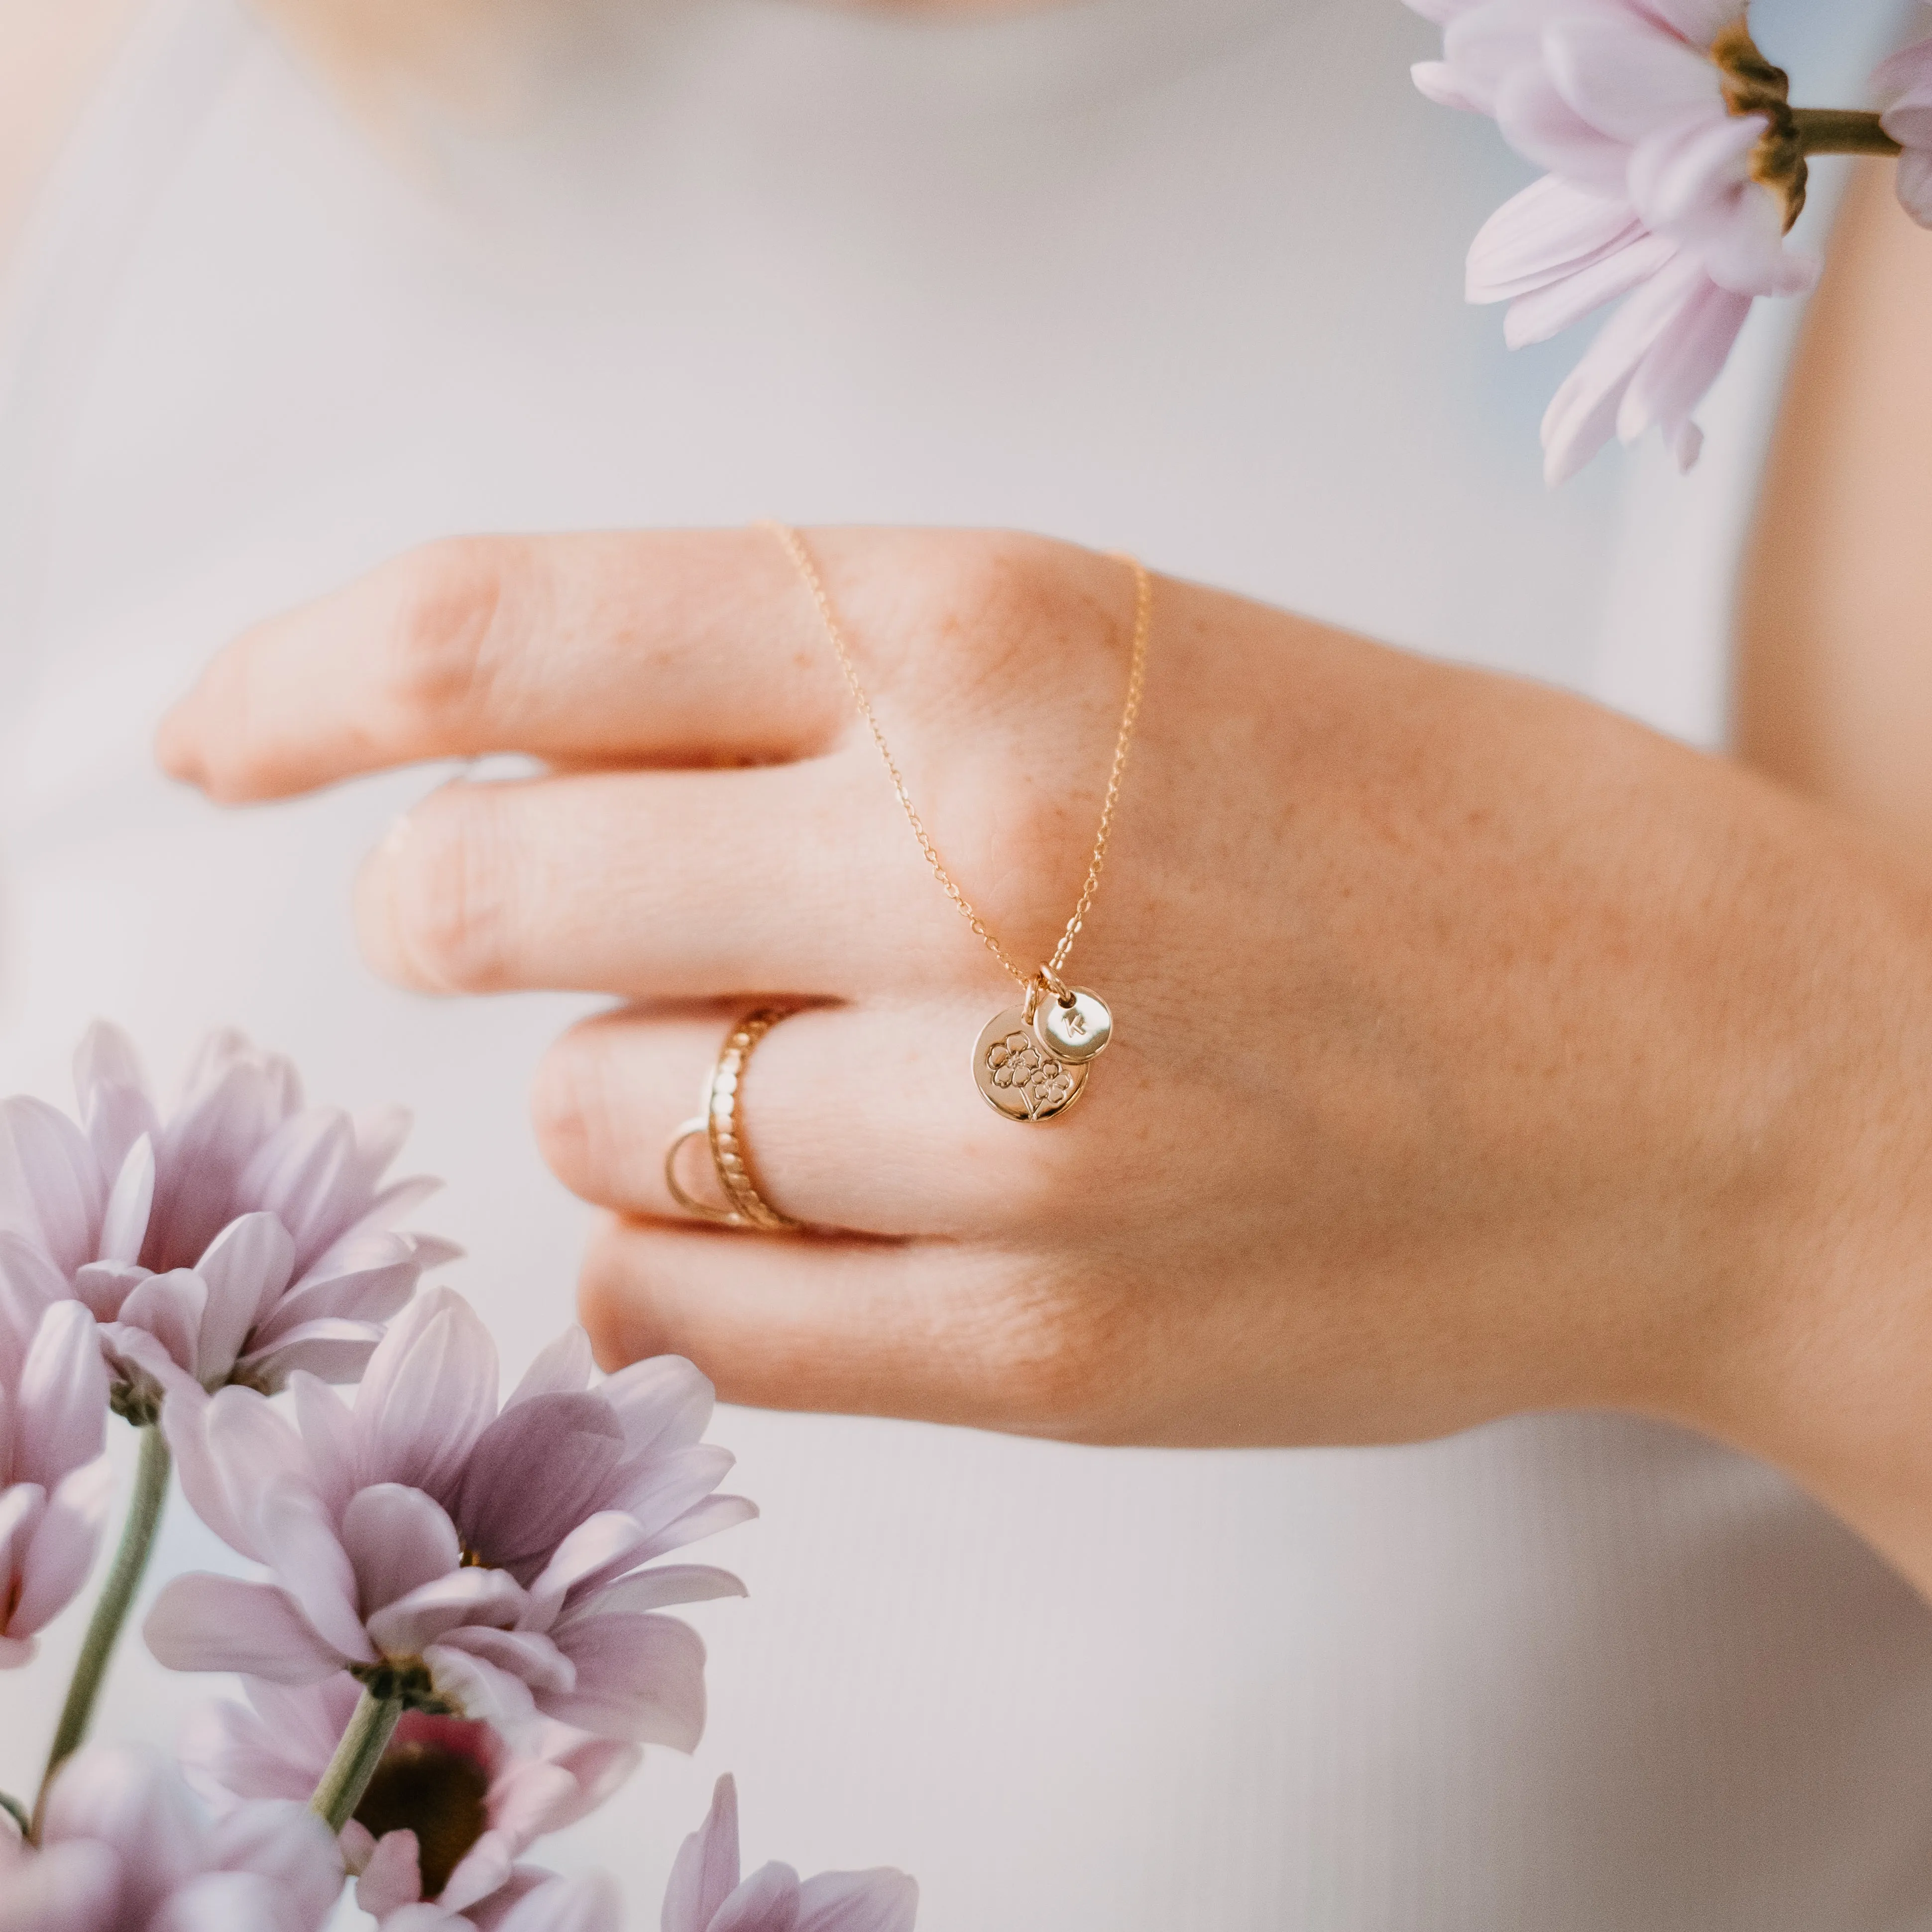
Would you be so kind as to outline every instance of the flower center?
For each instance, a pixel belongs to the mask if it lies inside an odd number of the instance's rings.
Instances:
[[[409,1829],[417,1838],[424,1898],[437,1898],[460,1862],[488,1829],[488,1774],[474,1757],[432,1742],[396,1742],[385,1753],[353,1816],[377,1839],[393,1831]]]

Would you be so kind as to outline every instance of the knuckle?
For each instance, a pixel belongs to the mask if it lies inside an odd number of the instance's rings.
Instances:
[[[943,767],[934,786],[935,808],[963,829],[952,842],[976,855],[979,874],[1028,882],[1064,878],[1068,856],[1091,838],[1093,804],[1088,785],[1069,786],[1022,748],[1055,734],[1070,749],[1091,745],[1102,760],[1118,721],[1132,635],[1132,601],[1121,562],[1058,541],[1023,534],[977,532],[934,542],[922,565],[926,592],[922,630],[909,641],[922,646],[902,666],[921,705],[944,707],[955,745],[972,748]],[[1010,925],[1050,914],[1052,907],[1028,904],[1006,908]],[[1022,766],[1022,784],[988,785],[988,766],[1009,772]]]
[[[932,581],[942,630],[971,644],[970,658],[990,677],[1000,679],[1017,660],[1033,657],[1043,621],[1050,620],[1060,596],[1066,548],[1048,539],[1012,532],[974,533],[946,546],[935,564]]]
[[[1082,554],[1055,541],[1014,532],[900,532],[836,595],[882,686],[897,684],[950,708],[962,703],[983,705],[1035,648],[1042,614],[1052,609],[1069,559]],[[946,667],[944,692],[931,689],[934,666]]]
[[[427,985],[442,990],[472,993],[498,989],[503,985],[508,959],[508,850],[501,822],[502,808],[490,787],[456,785],[434,795],[411,815],[398,850],[393,902],[397,941],[406,963]]]
[[[520,565],[518,547],[505,540],[484,537],[441,539],[410,552],[390,566],[396,578],[394,613],[389,633],[386,684],[389,703],[406,726],[417,730],[458,722],[475,712],[484,701],[491,674],[492,642],[511,577]]]

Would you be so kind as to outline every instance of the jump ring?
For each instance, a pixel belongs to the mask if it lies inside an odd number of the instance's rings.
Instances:
[[[679,1156],[688,1141],[706,1135],[709,1115],[701,1114],[683,1123],[676,1130],[665,1150],[664,1174],[668,1190],[678,1205],[694,1216],[720,1224],[733,1225],[739,1220],[735,1210],[705,1202],[691,1194],[681,1183],[676,1171]]]
[[[687,1211],[720,1226],[770,1232],[801,1230],[805,1225],[778,1211],[764,1199],[751,1175],[737,1106],[743,1078],[758,1041],[789,1015],[790,1010],[760,1008],[739,1021],[728,1036],[706,1083],[702,1113],[680,1126],[668,1146],[664,1161],[664,1178],[673,1198]],[[729,1204],[722,1207],[696,1198],[682,1185],[675,1168],[685,1142],[703,1135],[708,1142],[718,1182]]]

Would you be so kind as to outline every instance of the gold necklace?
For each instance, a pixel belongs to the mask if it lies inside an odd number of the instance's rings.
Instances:
[[[915,806],[860,678],[829,596],[808,550],[795,530],[776,522],[770,526],[784,544],[809,591],[859,712],[871,734],[909,825],[937,881],[985,946],[1023,991],[1022,1004],[1000,1011],[982,1030],[974,1048],[974,1073],[980,1091],[996,1112],[1011,1120],[1039,1123],[1066,1111],[1084,1090],[1089,1066],[1113,1038],[1114,1022],[1108,1005],[1090,989],[1067,985],[1060,976],[1098,890],[1126,758],[1142,701],[1154,598],[1150,573],[1136,560],[1125,557],[1135,576],[1137,610],[1127,692],[1096,838],[1079,898],[1049,961],[1031,974],[1023,971],[987,926],[947,868]]]

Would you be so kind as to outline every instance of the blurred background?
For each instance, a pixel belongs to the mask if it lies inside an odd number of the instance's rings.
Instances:
[[[1002,524],[1096,543],[1409,646],[1570,683],[1702,743],[1722,736],[1728,579],[1795,314],[1766,308],[1709,410],[1707,467],[1681,484],[1652,452],[1612,458],[1555,497],[1540,483],[1537,422],[1576,344],[1506,355],[1496,316],[1462,306],[1462,257],[1481,220],[1529,176],[1485,124],[1428,106],[1407,79],[1434,34],[1392,0],[1108,0],[971,16],[755,0],[3,0],[22,57],[0,71],[0,216],[11,260],[0,425],[0,1088],[69,1102],[66,1057],[96,1013],[128,1025],[167,1084],[207,1027],[232,1022],[300,1060],[314,1098],[417,1110],[405,1166],[447,1178],[422,1222],[469,1250],[447,1274],[491,1322],[511,1375],[568,1320],[586,1217],[536,1159],[524,1102],[536,1058],[586,1001],[551,997],[436,1003],[378,986],[354,955],[346,907],[358,859],[438,772],[232,816],[160,781],[147,752],[154,720],[228,635],[418,541],[455,531],[814,520]],[[1592,1924],[1804,1923],[1778,1856],[1844,1766],[1887,1766],[1898,1810],[1834,1814],[1820,1896],[1928,1896],[1932,1854],[1897,1818],[1932,1814],[1932,1654],[1916,1605],[1862,1550],[1765,1473],[1635,1424],[1543,1419],[1424,1449],[1285,1456],[1095,1452],[866,1421],[722,1412],[715,1428],[765,1515],[716,1546],[753,1594],[693,1612],[712,1649],[712,1728],[694,1762],[654,1751],[634,1791],[538,1856],[620,1870],[642,1924],[719,1771],[738,1773],[750,1860],[908,1868],[925,1884],[926,1932]],[[1897,14],[1877,0],[1759,6],[1766,50],[1848,93]],[[80,1621],[70,1614],[34,1670],[0,1678],[0,1786],[30,1786]],[[106,1730],[165,1741],[207,1684],[162,1673],[130,1642],[116,1671]],[[1665,1546],[1714,1552],[1674,1594],[1580,1587]],[[1767,1696],[1766,1674],[1852,1630],[1816,1698]],[[176,1508],[154,1574],[236,1562]]]

